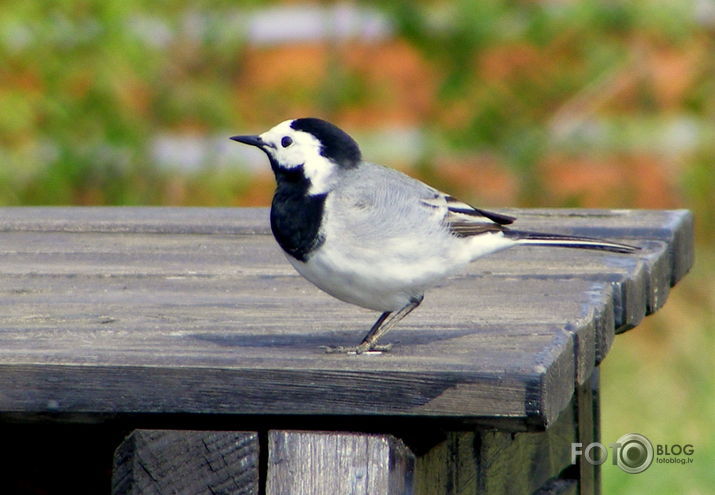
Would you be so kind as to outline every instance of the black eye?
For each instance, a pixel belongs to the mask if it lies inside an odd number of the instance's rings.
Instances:
[[[293,144],[293,142],[292,138],[288,136],[284,136],[281,141],[281,146],[285,148],[286,148]]]

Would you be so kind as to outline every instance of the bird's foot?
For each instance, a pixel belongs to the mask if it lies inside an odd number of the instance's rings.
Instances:
[[[377,355],[388,352],[392,349],[392,344],[377,344],[370,346],[365,346],[361,345],[355,346],[320,346],[327,354],[340,354],[357,355],[361,354],[370,355]]]

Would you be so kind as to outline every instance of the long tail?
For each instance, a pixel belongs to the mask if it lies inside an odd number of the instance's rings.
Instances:
[[[595,238],[535,232],[512,230],[510,229],[503,231],[504,236],[525,245],[548,246],[602,250],[619,253],[631,253],[639,250],[639,247],[629,245]]]

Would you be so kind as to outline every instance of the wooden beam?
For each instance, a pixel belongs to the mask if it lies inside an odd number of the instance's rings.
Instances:
[[[570,405],[547,431],[511,433],[494,429],[479,429],[472,431],[453,431],[448,433],[445,440],[416,458],[415,495],[440,495],[473,494],[498,495],[516,493],[533,493],[540,489],[545,490],[549,480],[555,480],[570,467],[570,444],[577,439],[577,428],[574,397]],[[571,486],[576,487],[578,479],[555,484],[552,490],[563,489],[570,494]]]
[[[242,432],[164,430],[134,430],[115,451],[112,484],[112,495],[123,495],[187,493],[201,495],[233,494],[242,495],[258,495],[258,437],[256,433]]]
[[[324,495],[344,494],[365,495],[381,494],[390,495],[406,495],[412,493],[414,456],[400,440],[388,435],[375,435],[351,433],[270,431],[269,436],[269,457],[266,495],[299,494]]]

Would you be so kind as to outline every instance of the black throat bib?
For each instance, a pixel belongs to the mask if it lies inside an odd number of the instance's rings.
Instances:
[[[326,194],[312,196],[307,194],[311,183],[305,177],[302,166],[287,170],[273,166],[277,183],[277,187],[273,197],[270,218],[273,235],[283,250],[297,260],[305,262],[312,251],[318,248],[325,241],[320,233],[320,227],[324,212]]]

